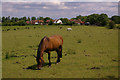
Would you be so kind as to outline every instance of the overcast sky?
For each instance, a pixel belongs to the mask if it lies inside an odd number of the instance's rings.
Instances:
[[[57,2],[118,2],[120,0],[2,0],[2,2],[23,2],[27,1],[32,2],[54,2],[52,1]]]
[[[72,2],[60,2],[63,0],[57,0],[53,2],[52,3],[51,0],[47,0],[49,1],[51,2],[45,2],[46,0],[44,0],[44,2],[42,0],[40,1],[42,2],[36,2],[39,0],[29,0],[31,2],[28,2],[28,0],[4,0],[3,2],[2,0],[2,16],[10,16],[19,17],[28,16],[26,17],[30,16],[30,17],[34,16],[39,17],[37,16],[50,17],[56,19],[63,17],[70,18],[76,17],[76,16],[80,15],[84,16],[89,15],[95,13],[99,14],[104,13],[108,14],[108,16],[118,15],[118,0],[114,0],[114,3],[113,0],[106,0],[109,1],[110,2],[104,2],[105,0],[84,0],[84,2],[77,2],[75,2],[79,0],[68,0]],[[85,2],[86,1],[101,1],[99,2]],[[19,1],[18,2],[14,2],[15,1]],[[10,1],[14,1],[12,2]],[[32,2],[33,1],[35,2]]]

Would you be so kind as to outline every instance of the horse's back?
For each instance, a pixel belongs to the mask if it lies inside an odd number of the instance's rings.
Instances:
[[[63,38],[62,37],[58,35],[55,35],[48,38],[52,41],[50,42],[61,45],[63,44]]]
[[[47,37],[45,38],[43,43],[45,47],[49,50],[54,50],[60,47],[61,45],[62,47],[63,41],[63,40],[61,36],[55,35],[53,36]]]

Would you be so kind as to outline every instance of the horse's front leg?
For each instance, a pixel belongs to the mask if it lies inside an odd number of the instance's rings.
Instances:
[[[49,64],[49,68],[51,65],[50,56],[50,52],[48,52],[48,56]]]

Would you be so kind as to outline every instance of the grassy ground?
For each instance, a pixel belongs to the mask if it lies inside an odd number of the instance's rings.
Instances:
[[[4,28],[6,27],[3,28],[2,37],[2,74],[3,78],[113,78],[117,78],[118,76],[118,30],[114,29],[107,29],[102,27],[86,26],[72,26],[73,31],[67,31],[66,28],[71,26],[62,26],[63,28],[61,29],[57,26],[43,26],[37,27],[39,26],[30,27],[29,25],[30,29],[23,27],[21,27],[18,31],[17,27],[10,29],[12,29],[8,31],[6,30],[10,27]],[[36,61],[34,57],[31,55],[35,54],[36,55],[37,50],[36,50],[38,45],[43,37],[46,36],[55,35],[53,34],[58,34],[62,36],[64,40],[63,49],[63,57],[60,63],[56,65],[55,63],[57,59],[56,56],[57,56],[56,52],[52,52],[51,54],[51,58],[52,64],[51,68],[48,68],[48,61],[47,56],[48,56],[45,52],[44,56],[45,64],[42,70],[36,70]],[[16,29],[16,30],[13,29],[17,28]]]
[[[0,80],[2,77],[2,27],[0,27]]]

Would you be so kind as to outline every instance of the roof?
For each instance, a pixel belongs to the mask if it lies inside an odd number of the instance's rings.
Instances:
[[[81,19],[70,19],[69,21],[77,23],[83,23],[85,22],[81,21]]]

